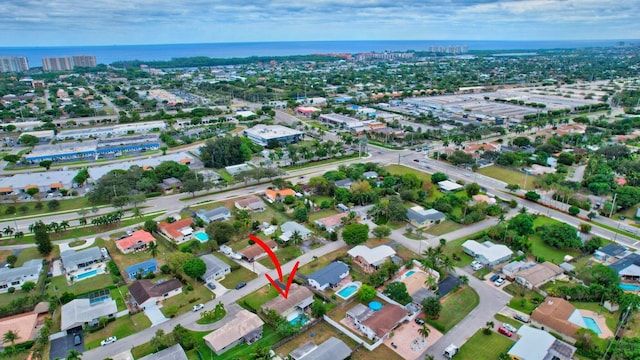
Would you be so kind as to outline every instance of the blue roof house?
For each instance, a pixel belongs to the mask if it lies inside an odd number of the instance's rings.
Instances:
[[[328,288],[333,288],[345,278],[349,275],[349,266],[340,261],[336,261],[323,268],[309,275],[307,279],[310,286],[312,286],[317,289],[323,291]]]
[[[126,272],[130,279],[135,279],[137,274],[141,272],[142,276],[158,271],[157,263],[155,259],[150,259],[127,267],[125,268]]]

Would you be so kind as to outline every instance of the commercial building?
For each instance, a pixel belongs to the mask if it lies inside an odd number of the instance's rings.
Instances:
[[[441,191],[444,192],[454,192],[462,189],[463,187],[462,185],[452,182],[448,180],[444,180],[439,182],[438,181],[438,186]]]
[[[0,56],[0,73],[14,73],[25,72],[29,70],[29,66],[26,57],[16,56]]]
[[[46,57],[41,59],[43,71],[47,72],[62,71],[68,71],[73,69],[73,59],[70,57]]]
[[[491,267],[504,262],[510,259],[513,253],[507,246],[500,244],[495,244],[489,241],[487,241],[480,243],[474,240],[467,240],[462,245],[463,251],[483,264]]]
[[[122,136],[134,133],[145,133],[151,131],[162,130],[166,129],[166,123],[163,121],[147,121],[149,122],[144,122],[104,126],[62,130],[57,134],[56,139],[58,140],[75,139],[104,138],[118,136]],[[126,142],[130,138],[125,138]]]
[[[280,125],[269,125],[259,124],[244,131],[244,135],[258,145],[265,146],[271,141],[275,140],[282,144],[296,143],[303,139],[304,133],[300,131]]]
[[[343,129],[352,129],[364,126],[363,122],[359,120],[345,115],[332,113],[333,114],[322,114],[318,117],[321,121]]]
[[[70,189],[74,186],[73,179],[77,174],[77,171],[47,171],[49,172],[27,173],[16,174],[10,177],[0,178],[0,194],[9,194],[14,193],[16,194],[23,193],[30,188],[38,188],[40,192],[56,191],[62,189]]]

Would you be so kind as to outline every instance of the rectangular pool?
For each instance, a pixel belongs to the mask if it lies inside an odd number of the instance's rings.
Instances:
[[[76,275],[76,277],[74,277],[78,280],[81,280],[86,278],[89,277],[96,275],[98,271],[97,272],[97,268],[96,270],[92,270],[81,274]]]
[[[206,242],[209,240],[208,235],[204,232],[197,232],[192,235],[201,242]]]
[[[619,286],[622,290],[629,291],[640,291],[640,285],[623,283],[620,283]]]
[[[354,285],[350,285],[340,290],[337,294],[344,299],[346,299],[350,297],[352,295],[358,290],[358,286]]]

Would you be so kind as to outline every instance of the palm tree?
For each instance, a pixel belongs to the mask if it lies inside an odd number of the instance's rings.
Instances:
[[[3,233],[8,236],[11,236],[15,230],[10,226],[8,226],[3,229],[5,230],[2,230]]]
[[[460,275],[462,276],[459,276],[459,279],[462,285],[464,286],[468,285],[469,281],[469,280],[468,276],[464,275]]]
[[[425,339],[429,336],[430,332],[430,328],[426,325],[428,324],[422,324],[422,327],[418,329],[418,333],[421,337]]]
[[[495,323],[492,321],[487,321],[486,324],[486,328],[482,331],[486,334],[489,335],[491,333],[491,329],[495,326]]]
[[[270,360],[274,358],[274,355],[271,354],[271,350],[270,347],[260,345],[256,348],[255,353],[252,354],[252,359],[257,360]]]
[[[152,256],[154,259],[157,254],[158,250],[158,245],[153,241],[152,241],[148,243],[148,249],[152,255]]]
[[[302,241],[303,240],[301,235],[299,231],[297,231],[297,230],[293,232],[289,240],[290,244],[295,245],[299,245]]]
[[[69,221],[64,220],[60,222],[59,226],[62,232],[66,231],[66,229],[70,226],[68,222]]]
[[[70,349],[67,356],[65,359],[66,360],[80,360],[81,358],[82,353],[73,349]]]
[[[20,337],[17,332],[12,330],[8,330],[3,336],[3,338],[2,338],[5,343],[8,342],[10,342],[13,346],[15,342],[15,341],[19,339],[20,339]]]

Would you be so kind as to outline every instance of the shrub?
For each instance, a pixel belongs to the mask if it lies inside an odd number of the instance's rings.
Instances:
[[[170,273],[170,267],[166,264],[165,264],[160,267],[160,270],[162,274],[166,274]]]
[[[194,289],[194,287],[190,284],[186,286],[186,290],[189,291],[193,291]]]
[[[15,292],[15,288],[13,287],[9,287],[7,291],[11,294]]]

